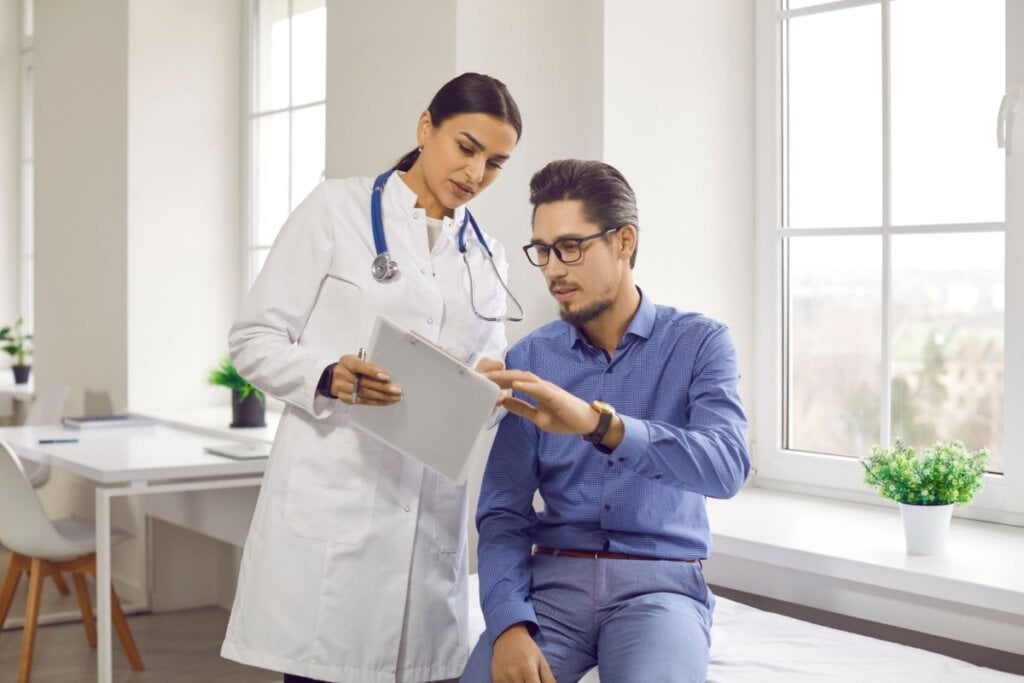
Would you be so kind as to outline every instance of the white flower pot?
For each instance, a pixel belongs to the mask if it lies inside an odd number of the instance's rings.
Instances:
[[[907,553],[913,555],[935,555],[943,552],[945,548],[954,504],[942,505],[913,505],[900,503],[899,506],[903,522]]]

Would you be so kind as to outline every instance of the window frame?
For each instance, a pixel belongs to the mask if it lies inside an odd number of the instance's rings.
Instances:
[[[288,0],[289,42],[289,88],[288,105],[284,107],[261,110],[259,106],[259,60],[260,0],[248,0],[248,24],[246,33],[247,77],[243,95],[245,99],[244,109],[243,172],[243,236],[241,254],[241,291],[243,295],[249,290],[258,273],[257,264],[260,254],[269,252],[272,245],[260,243],[258,239],[258,183],[259,137],[257,130],[260,120],[269,116],[285,113],[289,115],[288,172],[288,206],[293,207],[295,203],[292,194],[292,182],[293,142],[291,138],[292,116],[297,112],[321,106],[326,110],[326,87],[324,99],[294,104],[292,91],[293,43],[291,35],[295,9],[295,0]]]
[[[1004,400],[1004,474],[986,476],[985,485],[970,506],[956,510],[958,516],[1024,526],[1024,420],[1011,418],[1024,415],[1024,271],[1010,265],[1024,263],[1024,192],[1010,192],[1010,187],[1024,187],[1024,115],[1017,114],[1017,137],[1013,155],[1006,158],[1006,223],[989,223],[892,227],[890,219],[891,155],[890,149],[889,16],[891,0],[842,0],[784,12],[783,0],[758,0],[756,9],[755,126],[755,215],[756,291],[755,328],[757,337],[754,443],[756,456],[755,481],[757,486],[881,505],[891,505],[863,483],[863,470],[856,458],[783,449],[786,387],[784,309],[786,298],[786,237],[823,235],[877,235],[883,240],[883,280],[881,405],[882,436],[890,432],[891,352],[891,239],[898,235],[932,233],[1002,232],[1005,239]],[[880,5],[882,29],[882,72],[883,216],[881,228],[782,228],[785,161],[784,79],[785,19],[869,5]],[[1007,37],[1007,83],[1024,83],[1024,49],[1015,48]],[[1024,12],[1019,3],[1007,2],[1007,32],[1016,36],[1024,27]]]
[[[24,0],[21,4],[20,31],[19,100],[19,138],[18,149],[19,169],[18,192],[18,255],[20,316],[23,320],[25,330],[30,333],[34,328],[34,212],[30,210],[34,201],[34,98],[33,94],[34,74],[33,46],[34,14],[33,0]]]

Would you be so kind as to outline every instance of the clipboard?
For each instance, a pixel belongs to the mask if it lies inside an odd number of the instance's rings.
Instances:
[[[458,483],[464,483],[474,444],[487,425],[501,389],[481,374],[425,338],[379,315],[375,321],[368,348],[367,359],[386,369],[394,382],[403,388],[402,400],[390,406],[368,406],[357,404],[350,408],[350,420],[354,426],[407,456],[415,459],[436,472]]]

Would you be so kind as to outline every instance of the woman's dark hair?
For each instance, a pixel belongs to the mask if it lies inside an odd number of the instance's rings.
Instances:
[[[447,119],[460,114],[475,113],[487,114],[498,118],[512,125],[516,132],[518,141],[522,133],[522,124],[518,107],[507,88],[502,82],[492,77],[476,73],[466,72],[447,82],[434,96],[427,109],[430,114],[432,125],[439,126]],[[419,148],[412,150],[398,161],[391,170],[408,171],[419,157]]]
[[[578,200],[582,202],[585,219],[607,230],[630,224],[639,232],[637,204],[635,193],[622,174],[614,167],[604,162],[568,159],[550,162],[533,176],[530,183],[530,196],[534,218],[539,205],[565,200]],[[637,244],[630,259],[630,267],[634,267],[638,249]]]

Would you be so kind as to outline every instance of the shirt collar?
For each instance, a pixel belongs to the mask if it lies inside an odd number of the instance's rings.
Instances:
[[[641,298],[639,307],[628,327],[619,346],[623,345],[630,336],[647,339],[652,336],[656,315],[656,307],[652,300],[644,294],[641,288],[636,287]],[[589,346],[593,346],[580,329],[575,326],[565,323],[568,330],[568,341],[570,347],[577,347],[580,343]]]

